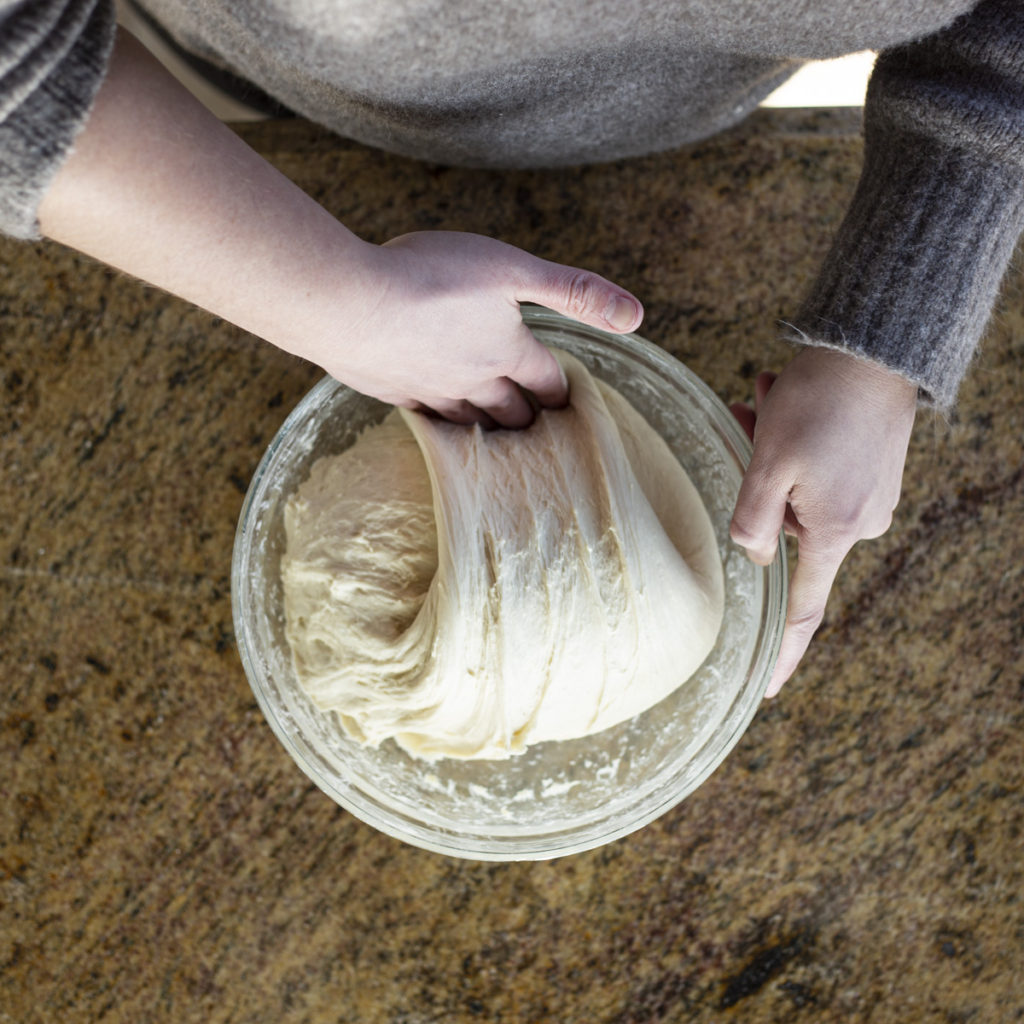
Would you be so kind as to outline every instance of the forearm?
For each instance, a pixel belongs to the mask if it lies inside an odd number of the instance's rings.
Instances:
[[[288,350],[306,355],[324,329],[319,297],[330,295],[336,317],[350,304],[353,319],[374,292],[365,257],[371,249],[225,127],[169,75],[137,42],[123,32],[119,37],[109,71],[74,150],[48,189],[38,213],[43,234],[184,298]]]
[[[624,290],[590,272],[545,261],[497,240],[461,233],[430,232],[400,237],[378,247],[360,240],[206,111],[128,36],[122,34],[94,106],[71,154],[58,172],[38,211],[42,233],[203,307],[278,346],[313,361],[353,388],[391,403],[429,408],[454,420],[521,426],[533,416],[520,388],[530,391],[545,405],[563,404],[567,386],[556,361],[523,325],[518,303],[535,302],[613,332],[635,330],[643,313],[638,302]]]

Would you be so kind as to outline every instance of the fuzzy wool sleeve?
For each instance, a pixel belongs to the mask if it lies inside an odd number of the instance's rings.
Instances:
[[[40,237],[36,212],[49,184],[69,152],[77,132],[83,126],[104,74],[115,32],[114,6],[111,0],[0,0],[0,233],[27,239]]]
[[[1024,226],[1024,4],[1019,0],[987,0],[940,33],[880,55],[865,102],[865,164],[858,188],[823,269],[793,326],[805,342],[844,349],[890,367],[919,385],[923,400],[943,409],[951,406],[994,304],[1002,278]]]

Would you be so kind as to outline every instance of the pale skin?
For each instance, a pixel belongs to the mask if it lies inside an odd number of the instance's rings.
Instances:
[[[877,365],[838,351],[809,347],[798,354],[780,375],[761,374],[756,384],[756,406],[737,404],[732,410],[754,441],[754,454],[743,481],[732,521],[731,534],[757,564],[767,564],[774,557],[782,529],[797,538],[799,556],[790,584],[786,621],[779,657],[765,695],[773,698],[796,669],[823,617],[828,595],[842,561],[857,541],[879,537],[888,529],[899,498],[904,464],[916,410],[917,388],[905,379]]]
[[[359,239],[205,110],[128,35],[122,33],[88,122],[44,197],[38,216],[43,234],[203,307],[263,339],[314,362],[354,389],[394,404],[426,409],[458,422],[521,427],[533,418],[525,390],[545,406],[565,405],[568,389],[556,361],[522,324],[519,303],[535,302],[598,328],[621,333],[638,328],[642,306],[629,292],[589,271],[548,262],[493,239],[463,233],[421,232],[374,245]],[[761,375],[756,408],[738,406],[734,411],[754,439],[754,455],[736,506],[732,535],[758,563],[771,560],[783,525],[797,535],[800,547],[780,659],[768,691],[773,696],[796,667],[818,625],[838,566],[854,542],[885,531],[896,503],[915,402],[914,386],[882,368],[830,350],[807,349],[776,379]]]

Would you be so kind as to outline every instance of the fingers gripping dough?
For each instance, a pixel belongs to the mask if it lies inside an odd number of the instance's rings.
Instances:
[[[723,612],[723,581],[713,529],[698,494],[663,441],[624,399],[565,353],[557,353],[570,382],[571,407],[539,414],[533,426],[520,432],[468,429],[403,410],[394,412],[341,455],[320,461],[286,507],[287,551],[282,563],[288,636],[299,681],[318,707],[337,712],[350,735],[374,745],[391,736],[411,753],[425,757],[502,758],[532,743],[588,735],[636,715],[668,695],[694,672],[714,645]]]

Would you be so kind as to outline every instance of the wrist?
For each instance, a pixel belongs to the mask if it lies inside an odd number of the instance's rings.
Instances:
[[[799,362],[804,371],[820,378],[830,379],[835,383],[857,393],[868,403],[911,405],[916,405],[918,390],[917,385],[899,372],[882,364],[842,349],[823,346],[808,346],[799,353],[793,363]]]
[[[122,33],[93,108],[73,151],[53,180],[38,212],[45,235],[187,300],[283,348],[322,363],[339,325],[358,320],[374,291],[368,253],[377,248],[362,241],[240,139],[191,96],[130,37]]]
[[[268,260],[259,262],[252,277],[244,283],[244,296],[231,301],[235,315],[228,319],[278,347],[313,362],[333,372],[349,358],[346,348],[354,347],[354,340],[380,300],[384,286],[374,258],[377,247],[360,239],[322,209],[307,212],[312,223],[300,224],[293,222]]]

